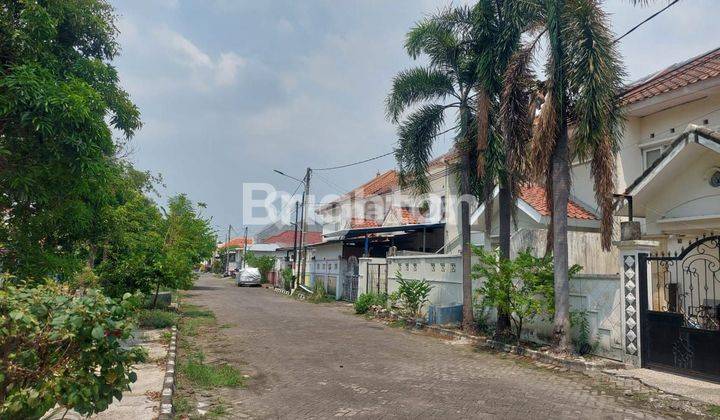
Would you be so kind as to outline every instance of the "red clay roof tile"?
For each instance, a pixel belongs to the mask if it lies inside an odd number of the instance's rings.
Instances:
[[[528,185],[520,188],[520,198],[531,206],[543,216],[550,216],[550,211],[547,205],[546,195],[544,187],[536,185]],[[587,220],[595,220],[596,218],[594,214],[579,204],[571,200],[568,203],[568,218]]]

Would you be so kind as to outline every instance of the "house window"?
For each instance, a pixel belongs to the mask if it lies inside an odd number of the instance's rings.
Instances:
[[[661,157],[663,150],[662,146],[657,148],[647,149],[643,151],[644,164],[645,170],[649,167]]]

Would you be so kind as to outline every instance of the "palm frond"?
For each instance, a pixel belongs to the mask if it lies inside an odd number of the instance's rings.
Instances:
[[[566,62],[568,87],[573,103],[574,125],[573,146],[576,156],[583,160],[591,157],[591,171],[594,182],[595,197],[602,213],[602,243],[605,250],[610,248],[613,223],[612,216],[614,200],[612,195],[615,189],[615,169],[614,158],[621,141],[620,128],[624,119],[615,101],[616,95],[621,89],[624,73],[619,54],[615,47],[609,28],[609,19],[597,2],[584,0],[572,0],[567,3],[566,14],[566,25],[562,34],[567,44]]]
[[[395,123],[397,123],[400,116],[408,107],[419,102],[431,100],[442,100],[449,96],[454,96],[454,87],[452,78],[445,73],[437,70],[423,67],[418,67],[402,71],[398,75],[394,77],[392,89],[386,100],[386,114],[388,119]]]
[[[430,60],[431,65],[435,67],[455,67],[459,49],[459,43],[452,27],[452,21],[441,14],[423,20],[415,25],[406,35],[405,47],[407,52],[413,59],[417,59],[421,54],[426,54]]]
[[[395,154],[401,176],[405,184],[409,185],[417,192],[422,194],[429,191],[429,182],[427,176],[427,169],[431,156],[433,143],[437,134],[444,122],[444,112],[447,106],[437,105],[424,105],[409,115],[404,122],[400,124],[398,131],[399,139]]]

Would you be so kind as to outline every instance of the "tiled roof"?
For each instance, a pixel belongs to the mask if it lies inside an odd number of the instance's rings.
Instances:
[[[668,92],[711,78],[720,76],[720,48],[718,48],[680,63],[675,64],[635,82],[627,87],[620,97],[620,104],[624,106],[637,102]]]
[[[389,170],[383,173],[378,173],[375,178],[365,183],[339,198],[321,206],[319,210],[323,210],[329,208],[334,204],[356,197],[365,197],[389,193],[398,189],[399,185],[399,179],[397,171],[393,170]]]
[[[224,248],[228,246],[233,247],[244,247],[245,243],[245,241],[244,237],[235,237],[237,238],[233,238],[228,242],[223,243],[218,245],[218,248]],[[248,245],[253,243],[253,239],[249,237],[247,241]]]
[[[548,207],[544,187],[536,185],[528,185],[520,188],[520,198],[531,206],[543,216],[550,216],[550,210]],[[594,214],[579,204],[571,200],[568,203],[568,218],[587,220],[595,220],[596,218]]]
[[[401,224],[405,225],[406,224],[420,224],[424,222],[424,218],[422,214],[420,214],[419,210],[415,208],[404,207],[396,209],[397,213],[400,219]]]
[[[292,246],[295,242],[295,234],[294,230],[287,230],[289,231],[284,231],[269,237],[264,240],[263,243],[277,244],[285,246]],[[306,232],[304,236],[304,243],[314,243],[322,241],[322,232]],[[300,232],[298,232],[298,240],[299,242]]]
[[[369,219],[359,218],[353,218],[351,219],[350,228],[353,229],[360,228],[379,227],[380,225],[377,221]]]

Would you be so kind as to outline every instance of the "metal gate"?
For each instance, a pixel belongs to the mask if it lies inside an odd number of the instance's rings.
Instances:
[[[642,364],[647,367],[720,381],[720,292],[720,236],[702,236],[679,253],[653,255],[639,254],[640,278],[645,281],[640,290]]]
[[[342,300],[353,302],[357,299],[359,272],[359,268],[358,259],[352,255],[348,260],[345,274],[342,278]]]
[[[366,267],[367,277],[367,281],[366,288],[367,292],[379,294],[382,293],[387,293],[388,288],[387,281],[387,263],[372,263],[368,262]]]

